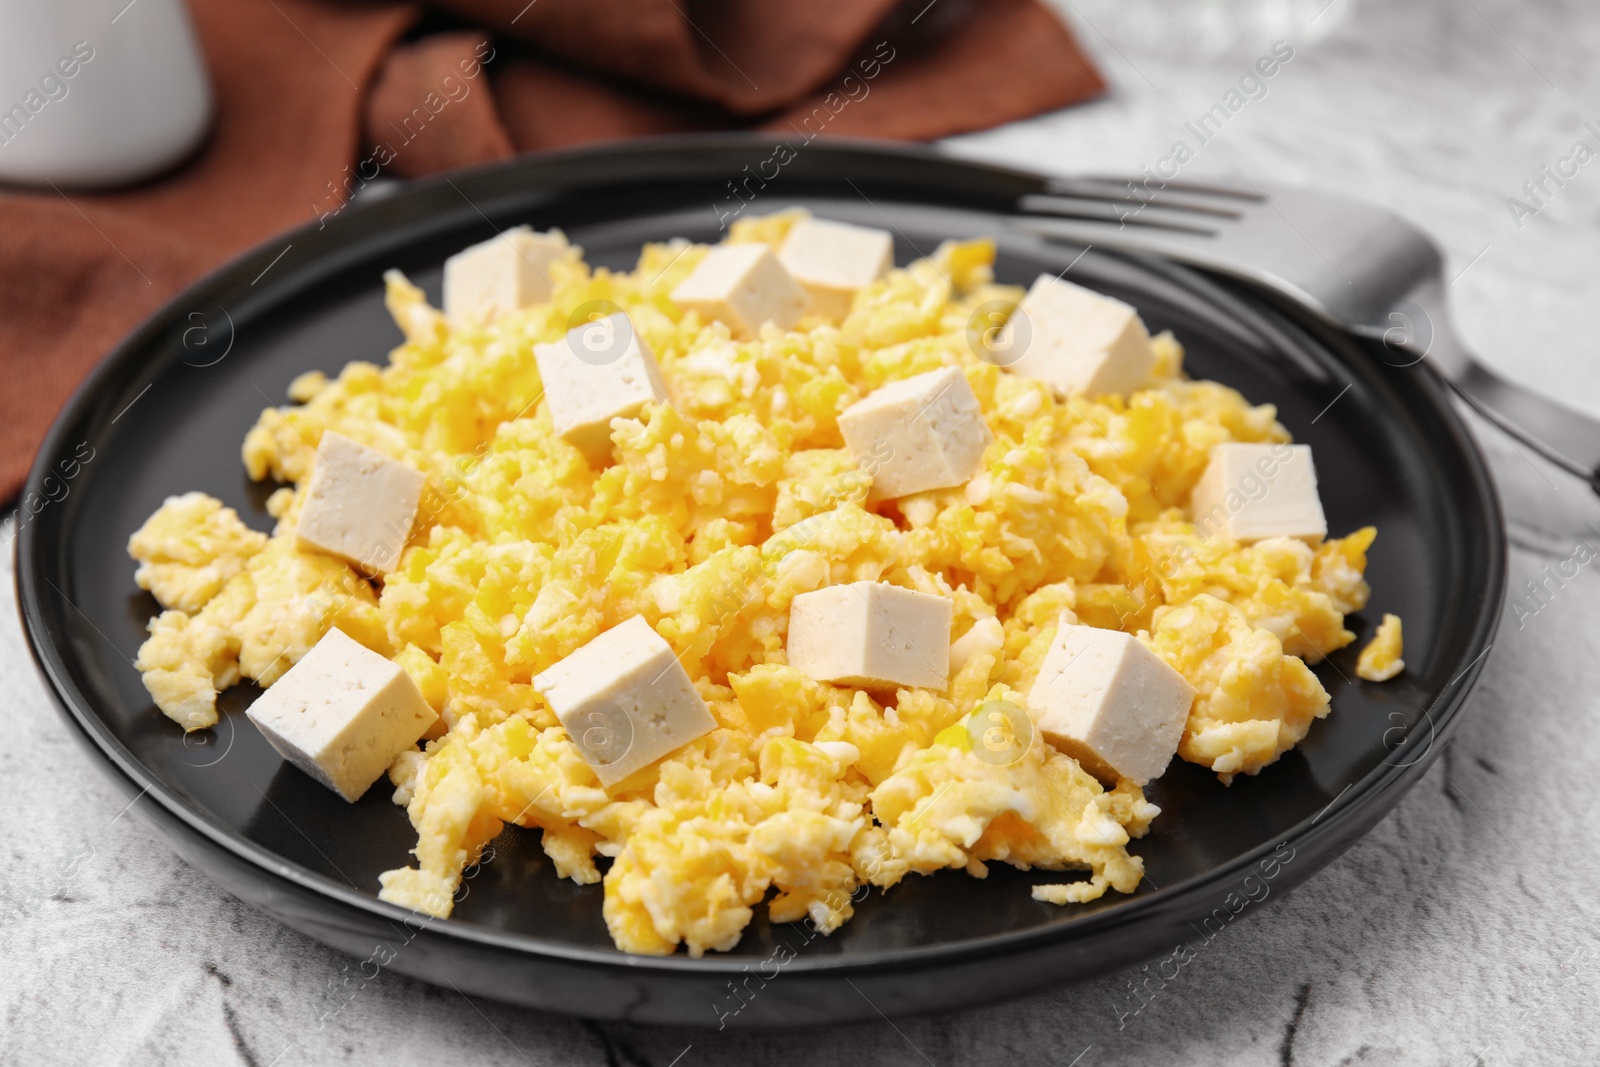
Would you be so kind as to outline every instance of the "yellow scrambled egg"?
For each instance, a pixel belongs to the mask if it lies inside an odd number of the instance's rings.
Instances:
[[[1398,616],[1386,613],[1370,642],[1360,652],[1356,669],[1358,676],[1367,681],[1379,682],[1391,679],[1404,669],[1402,623]]]
[[[266,410],[243,444],[249,475],[292,483],[269,501],[278,526],[270,538],[248,530],[233,512],[199,493],[170,499],[131,540],[140,583],[163,604],[137,662],[156,704],[187,730],[214,724],[216,692],[246,677],[268,686],[334,626],[410,671],[447,729],[397,761],[390,775],[417,831],[416,865],[383,875],[382,898],[446,916],[464,869],[507,823],[536,829],[561,876],[603,886],[604,914],[617,945],[638,954],[729,949],[763,903],[774,921],[808,919],[826,933],[848,920],[858,890],[952,867],[983,878],[988,862],[1088,873],[1088,880],[1038,887],[1036,897],[1061,903],[1137,888],[1143,863],[1126,849],[1159,812],[1129,781],[1109,789],[1037,737],[1009,767],[978,757],[965,722],[982,701],[1024,699],[1058,626],[1078,622],[1139,634],[1198,690],[1179,753],[1229,779],[1271,764],[1328,711],[1328,696],[1306,665],[1353,641],[1343,616],[1364,606],[1368,528],[1319,546],[1279,538],[1249,546],[1198,537],[1184,509],[1216,443],[1287,441],[1271,405],[1253,406],[1229,387],[1183,378],[1177,341],[1157,337],[1158,372],[1131,396],[1060,401],[1049,388],[978,359],[968,338],[973,309],[1022,292],[991,283],[992,244],[954,243],[864,289],[840,326],[813,320],[741,342],[667,297],[706,252],[700,245],[647,245],[632,273],[588,267],[577,251],[553,269],[554,299],[479,327],[453,329],[400,274],[388,276],[388,304],[405,337],[385,366],[353,362],[334,380],[306,374],[290,390],[295,406]],[[529,681],[598,634],[641,613],[674,648],[720,727],[607,791]],[[873,579],[950,597],[964,660],[944,692],[910,688],[887,696],[813,681],[785,663],[785,633],[791,599],[827,584]],[[978,475],[965,486],[869,505],[870,477],[844,447],[836,416],[885,383],[947,365],[964,370],[994,436]],[[297,549],[292,534],[320,435],[332,429],[424,471],[430,485],[398,570],[372,583],[335,558]],[[659,359],[672,399],[612,425],[616,462],[599,470],[553,432],[531,346],[561,338],[577,308],[625,309]],[[736,226],[733,240],[779,241],[793,213]]]

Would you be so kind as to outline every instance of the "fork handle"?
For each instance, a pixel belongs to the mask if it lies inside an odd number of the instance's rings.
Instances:
[[[1567,472],[1584,480],[1595,492],[1600,492],[1600,423],[1526,387],[1501,377],[1473,359],[1451,383],[1457,392],[1476,412],[1511,438]]]
[[[1431,277],[1398,304],[1388,321],[1405,324],[1404,328],[1356,327],[1355,332],[1405,354],[1406,362],[1419,362],[1425,358],[1442,375],[1466,404],[1511,440],[1521,450],[1529,450],[1584,482],[1600,494],[1600,421],[1505,377],[1488,368],[1469,351],[1456,332],[1442,284]]]

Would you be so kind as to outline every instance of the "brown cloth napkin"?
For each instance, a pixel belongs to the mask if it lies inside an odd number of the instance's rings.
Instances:
[[[535,150],[642,135],[745,128],[796,134],[929,139],[986,127],[1075,103],[1100,93],[1105,85],[1059,20],[1035,0],[488,0],[439,0],[428,13],[419,4],[367,0],[189,0],[217,94],[216,128],[200,153],[171,173],[136,188],[112,193],[16,189],[0,192],[0,500],[13,499],[48,423],[77,382],[139,320],[204,271],[273,234],[337,209],[358,175],[416,176]]]

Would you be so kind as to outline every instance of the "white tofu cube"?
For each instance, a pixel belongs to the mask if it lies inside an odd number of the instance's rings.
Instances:
[[[870,466],[873,479],[870,498],[874,500],[892,499],[919,492],[962,485],[978,472],[984,450],[992,439],[976,397],[963,371],[950,367],[891,382],[843,411],[837,421],[846,443],[862,463]]]
[[[764,243],[742,243],[713,246],[691,273],[671,294],[672,300],[686,310],[697,311],[703,318],[724,321],[737,337],[754,337],[765,322],[772,322],[785,331],[795,326],[810,308],[811,298]]]
[[[534,353],[554,427],[560,436],[581,450],[593,465],[608,463],[612,454],[611,419],[635,417],[647,402],[667,400],[668,393],[655,357],[626,314],[619,312],[571,329],[560,342],[534,345]]]
[[[948,686],[952,608],[951,600],[871,580],[824,588],[797,596],[792,600],[787,637],[788,664],[815,680],[843,685],[880,688],[903,686],[942,690]]]
[[[350,802],[358,800],[404,751],[412,747],[438,719],[411,677],[403,668],[333,628],[321,640],[248,708],[247,715],[281,756]]]
[[[1195,692],[1186,679],[1133,635],[1088,626],[1061,625],[1027,697],[1041,735],[1058,749],[1075,758],[1084,769],[1107,782],[1124,777],[1142,785],[1161,774],[1176,752]]]
[[[834,322],[842,320],[849,312],[856,292],[887,274],[893,266],[893,236],[887,231],[820,219],[804,218],[792,226],[778,253],[780,261],[811,297],[814,311]]]
[[[670,646],[643,617],[636,615],[602,634],[533,678],[533,687],[542,694],[604,786],[609,787],[716,728],[717,723]]]
[[[1310,446],[1281,443],[1228,443],[1216,445],[1211,451],[1209,464],[1191,494],[1191,511],[1197,532],[1249,544],[1272,537],[1300,538],[1316,546],[1328,533],[1325,516],[1320,502]]]
[[[443,292],[444,313],[453,323],[486,322],[498,316],[549,300],[553,294],[550,266],[567,255],[570,247],[562,233],[536,233],[525,225],[504,232],[487,241],[471,246],[445,260]]]
[[[427,478],[420,471],[333,431],[325,431],[318,444],[316,461],[296,528],[297,547],[329,553],[351,561],[371,575],[393,571],[408,540]]]
[[[1144,383],[1156,361],[1145,326],[1134,308],[1122,302],[1049,275],[1040,275],[1000,334],[994,350],[1007,355],[1006,369],[1019,375],[1044,381],[1065,395],[1097,395],[1130,393]]]

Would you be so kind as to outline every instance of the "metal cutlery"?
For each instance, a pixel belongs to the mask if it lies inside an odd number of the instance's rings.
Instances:
[[[1295,300],[1329,322],[1359,336],[1382,342],[1398,361],[1430,360],[1467,404],[1514,439],[1600,491],[1600,422],[1502,377],[1476,361],[1458,336],[1449,313],[1443,254],[1427,233],[1401,216],[1371,204],[1311,190],[1166,181],[1156,178],[1084,177],[1052,180],[1047,193],[1020,197],[1015,226],[1038,235],[1108,249],[1157,254],[1259,285]]]

